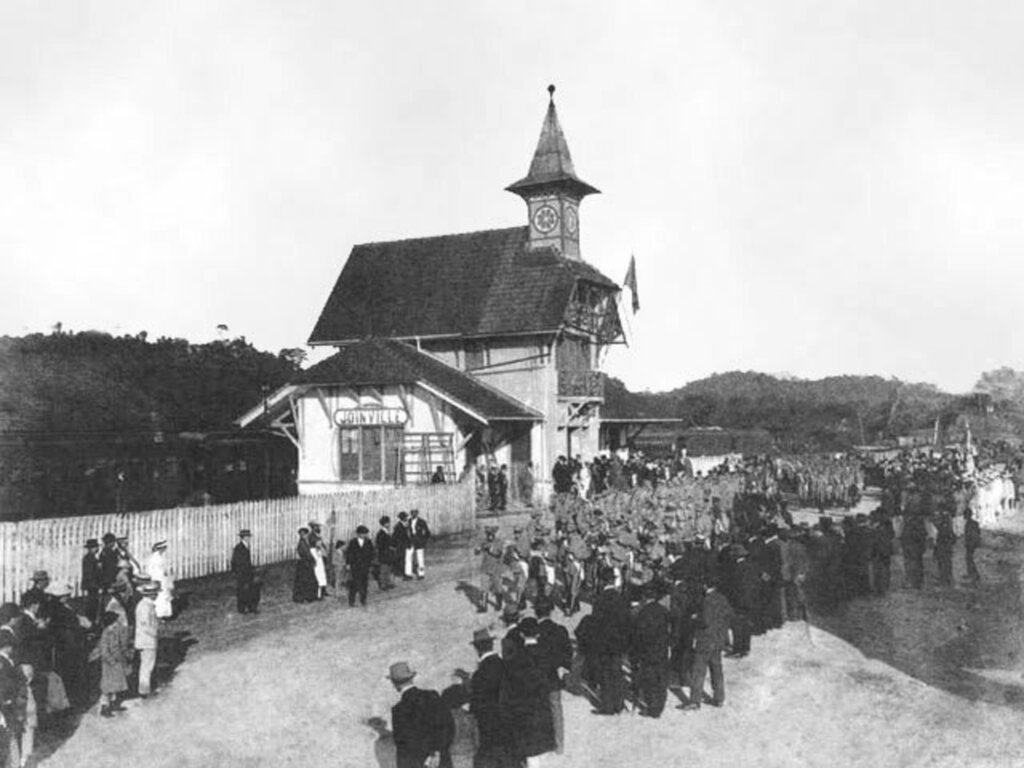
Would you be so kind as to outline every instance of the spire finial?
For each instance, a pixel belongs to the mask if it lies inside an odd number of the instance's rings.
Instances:
[[[556,89],[554,84],[550,84],[547,88],[549,95],[550,103],[554,104],[553,103],[553,95]]]

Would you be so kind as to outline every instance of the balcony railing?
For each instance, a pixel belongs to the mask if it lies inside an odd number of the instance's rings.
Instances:
[[[588,400],[604,400],[605,382],[605,374],[598,371],[588,370],[558,370],[558,397]]]

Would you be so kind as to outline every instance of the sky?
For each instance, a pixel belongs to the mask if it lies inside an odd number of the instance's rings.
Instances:
[[[618,282],[635,254],[641,307],[636,316],[624,307],[630,344],[610,351],[605,368],[635,390],[666,390],[715,372],[753,370],[810,378],[847,373],[892,376],[967,392],[985,369],[1024,366],[1021,290],[1024,285],[1024,46],[1024,4],[1011,0],[977,3],[934,0],[559,2],[469,0],[366,2],[180,2],[4,0],[0,10],[0,334],[47,332],[59,321],[65,329],[182,337],[201,343],[218,337],[218,324],[270,351],[304,345],[353,244],[527,224],[525,204],[503,188],[525,175],[541,128],[550,82],[579,177],[603,191],[580,206],[582,256]]]

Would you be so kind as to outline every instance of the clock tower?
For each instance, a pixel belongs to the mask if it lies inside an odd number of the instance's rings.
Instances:
[[[524,199],[528,206],[529,226],[529,248],[550,247],[556,249],[563,257],[580,260],[578,210],[580,202],[586,195],[600,193],[597,189],[582,181],[576,176],[568,147],[558,119],[553,99],[555,86],[548,86],[549,104],[535,153],[527,176],[506,188]]]

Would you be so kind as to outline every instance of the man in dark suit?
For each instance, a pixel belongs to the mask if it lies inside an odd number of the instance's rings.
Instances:
[[[427,542],[432,535],[427,522],[420,517],[417,509],[410,510],[409,530],[412,553],[407,571],[418,579],[423,579],[425,575],[424,550]]]
[[[564,718],[561,694],[564,676],[572,670],[573,650],[568,630],[551,619],[554,604],[550,597],[542,596],[535,601],[534,611],[538,620],[541,655],[544,660],[550,689],[549,697],[551,706],[555,740],[555,752],[562,755],[564,747]]]
[[[238,614],[258,613],[259,589],[256,579],[256,573],[252,563],[251,548],[251,530],[242,528],[239,532],[239,541],[233,549],[231,563],[231,571],[236,581],[236,598]]]
[[[91,621],[96,622],[99,617],[99,600],[101,585],[101,576],[98,556],[99,552],[99,542],[95,539],[88,539],[85,544],[86,552],[81,559],[81,589],[85,597],[84,606],[84,614]]]
[[[398,515],[398,521],[394,527],[394,531],[392,539],[394,556],[395,570],[402,573],[402,578],[407,581],[412,579],[411,569],[412,565],[412,551],[409,519],[408,512],[400,511]]]
[[[450,711],[442,705],[440,696],[436,691],[419,689],[413,683],[416,674],[405,661],[390,665],[388,677],[400,695],[400,700],[392,709],[392,731],[396,748],[397,768],[435,768],[440,764],[442,752],[447,752],[454,737],[454,722]]]
[[[478,654],[478,666],[469,682],[470,691],[469,698],[470,712],[476,721],[478,737],[477,750],[473,761],[474,768],[511,768],[517,764],[511,754],[511,736],[503,703],[506,674],[505,663],[494,649],[495,639],[486,628],[474,632],[472,643]]]
[[[359,525],[356,530],[356,537],[350,541],[345,551],[345,558],[349,571],[348,598],[349,606],[354,606],[357,594],[362,606],[366,606],[368,584],[371,568],[374,561],[374,544],[368,539],[369,529],[363,525]]]
[[[634,621],[630,652],[631,666],[640,700],[640,715],[657,718],[662,714],[666,703],[669,671],[670,628],[671,622],[668,609],[659,603],[660,592],[652,583],[642,587],[643,603]]]
[[[394,588],[393,578],[394,556],[394,541],[390,530],[391,522],[389,516],[382,516],[379,521],[380,527],[375,538],[376,570],[376,576],[379,588],[384,591]]]
[[[615,586],[613,568],[604,565],[599,572],[599,580],[604,586],[595,600],[592,613],[596,630],[595,653],[600,701],[595,714],[611,715],[618,714],[625,707],[626,685],[622,667],[624,654],[628,651],[631,635],[632,618],[628,601]]]
[[[710,703],[714,706],[721,706],[725,699],[725,690],[722,666],[722,652],[728,642],[728,630],[733,621],[733,612],[727,600],[716,588],[714,584],[709,584],[706,588],[694,642],[694,658],[690,676],[690,702],[679,707],[688,710],[700,709],[705,676],[710,668],[713,695]]]

